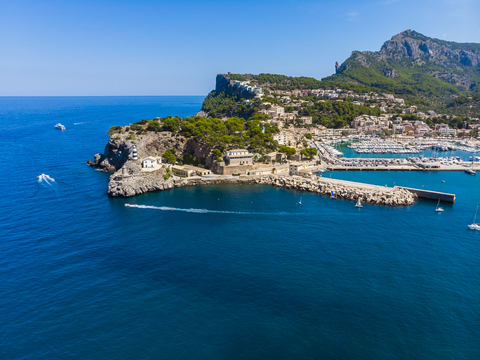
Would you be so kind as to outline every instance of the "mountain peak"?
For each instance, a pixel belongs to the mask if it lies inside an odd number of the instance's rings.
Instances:
[[[480,44],[470,43],[457,43],[428,37],[414,30],[409,29],[395,35],[384,43],[379,51],[356,51],[342,64],[336,67],[336,74],[328,79],[359,83],[364,85],[382,88],[400,94],[434,96],[444,96],[457,95],[466,90],[480,91]]]

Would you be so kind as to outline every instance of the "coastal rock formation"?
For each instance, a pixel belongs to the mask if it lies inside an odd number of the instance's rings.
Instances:
[[[392,189],[388,188],[383,189],[379,187],[365,188],[351,185],[341,184],[334,184],[325,182],[320,178],[311,179],[307,178],[273,175],[267,175],[255,177],[249,176],[244,176],[221,179],[205,179],[193,178],[177,180],[170,179],[164,180],[164,169],[153,173],[134,173],[131,169],[126,172],[122,169],[111,176],[108,188],[108,195],[114,197],[128,197],[141,194],[146,192],[167,190],[177,187],[200,185],[235,184],[260,184],[312,192],[323,195],[330,195],[333,190],[337,198],[355,201],[359,200],[364,203],[392,206],[405,206],[414,204],[417,198],[417,195],[406,190],[396,187]]]
[[[234,85],[235,82],[228,77],[228,75],[218,74],[216,78],[216,83],[215,92],[224,92],[246,99],[251,99],[255,97],[255,94],[240,87]]]
[[[137,135],[133,138],[129,138],[128,133],[119,134],[117,133],[110,135],[109,140],[104,150],[104,154],[96,154],[93,161],[88,160],[87,164],[101,169],[113,173],[122,168],[129,158],[132,152],[134,144],[136,147],[139,160],[148,156],[161,157],[166,150],[170,149],[177,157],[180,161],[185,155],[191,155],[197,158],[207,158],[211,151],[211,147],[203,145],[192,139],[188,139],[182,136],[172,134],[172,132],[164,131],[166,132],[149,132],[145,134]]]

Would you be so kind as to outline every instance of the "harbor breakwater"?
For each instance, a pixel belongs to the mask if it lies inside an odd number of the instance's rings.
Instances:
[[[390,188],[371,185],[332,180],[319,177],[311,178],[304,178],[299,176],[275,175],[220,177],[211,178],[199,177],[180,179],[169,178],[165,180],[162,173],[140,173],[124,176],[118,172],[111,176],[108,188],[108,195],[114,197],[129,197],[148,192],[168,190],[176,187],[206,185],[233,184],[259,184],[311,192],[330,196],[332,191],[337,198],[355,201],[359,200],[364,203],[392,206],[405,206],[414,204],[418,196],[407,190],[398,187]]]

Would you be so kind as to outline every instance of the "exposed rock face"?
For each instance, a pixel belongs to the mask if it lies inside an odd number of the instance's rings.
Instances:
[[[434,41],[436,39],[429,39],[425,41],[408,37],[411,32],[406,31],[395,36],[390,40],[386,41],[383,45],[379,53],[372,53],[377,59],[382,60],[390,58],[398,60],[407,57],[415,59],[425,58],[439,65],[447,65],[451,60],[459,62],[468,67],[477,66],[480,62],[480,53],[476,51],[470,51],[455,49],[448,46],[449,42],[443,42],[447,45],[442,45]]]
[[[475,50],[469,51],[457,48],[455,43],[438,41],[424,37],[425,40],[414,38],[416,33],[410,31],[406,31],[395,36],[390,40],[386,41],[379,52],[367,52],[378,60],[387,61],[391,59],[398,61],[406,58],[410,58],[414,61],[425,61],[457,71],[462,71],[462,66],[467,67],[476,67],[480,62],[480,51]],[[445,82],[470,88],[472,84],[468,74],[460,74],[448,71],[427,72],[432,76],[437,78]],[[396,77],[390,72],[385,72],[385,76],[392,78]]]
[[[215,91],[220,92],[224,92],[246,99],[251,99],[255,97],[255,94],[251,92],[234,85],[234,81],[229,79],[227,75],[218,74],[216,78],[216,86]]]
[[[463,75],[451,73],[449,72],[439,72],[441,71],[433,72],[434,71],[427,73],[434,77],[435,77],[445,82],[462,86],[469,88],[473,85],[468,74]]]
[[[198,158],[207,158],[212,148],[201,144],[192,139],[188,139],[182,136],[176,136],[169,132],[150,132],[144,135],[138,135],[132,140],[127,140],[128,134],[114,134],[110,136],[108,143],[105,148],[104,154],[96,154],[93,161],[88,160],[87,164],[109,172],[114,172],[121,168],[128,160],[132,152],[133,145],[136,146],[139,159],[150,156],[159,157],[168,149],[172,150],[179,159],[186,155],[192,155]]]
[[[355,68],[359,65],[372,68],[374,72],[378,72],[388,78],[396,79],[403,68],[412,69],[415,75],[402,74],[415,80],[415,76],[424,73],[444,82],[472,89],[478,81],[480,60],[480,44],[468,43],[456,43],[427,37],[412,30],[408,30],[394,36],[383,44],[380,50],[376,52],[366,51],[353,51],[351,56],[343,64],[336,68],[336,74],[340,75],[350,68]],[[354,80],[359,80],[357,74],[347,74],[347,79],[350,75]]]
[[[359,200],[365,203],[393,206],[405,206],[414,204],[417,197],[418,196],[404,189],[396,188],[392,189],[368,189],[342,184],[335,184],[323,182],[320,178],[312,179],[273,175],[267,175],[255,177],[250,176],[236,177],[218,180],[219,179],[189,179],[175,180],[169,179],[165,181],[163,177],[164,169],[154,173],[141,173],[134,176],[122,176],[122,170],[111,176],[108,188],[108,195],[114,197],[128,197],[151,191],[159,191],[166,190],[176,187],[198,185],[221,184],[232,184],[236,183],[245,184],[251,183],[282,187],[289,189],[295,189],[317,193],[323,195],[330,195],[333,190],[338,198],[355,201]]]
[[[389,78],[393,79],[398,76],[397,71],[396,73],[395,69],[387,69],[385,70],[384,71],[384,75]]]
[[[148,192],[165,190],[173,188],[173,179],[164,180],[163,176],[166,170],[162,169],[157,172],[149,173],[140,173],[140,171],[136,172],[133,176],[127,176],[123,175],[123,171],[121,170],[111,175],[108,187],[108,195],[114,197],[130,197]],[[126,166],[132,162],[127,162]]]
[[[361,53],[357,52],[353,52],[356,53],[356,58],[360,63],[362,65],[366,67],[369,67],[371,64],[367,59],[365,55]]]

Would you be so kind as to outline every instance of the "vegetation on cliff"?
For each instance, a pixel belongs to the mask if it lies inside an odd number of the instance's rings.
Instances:
[[[278,128],[269,124],[262,125],[259,120],[252,120],[248,121],[242,118],[236,117],[231,118],[225,121],[215,118],[191,117],[184,120],[181,125],[181,133],[187,137],[192,137],[197,140],[221,151],[225,150],[229,147],[234,147],[247,148],[252,151],[262,153],[272,151],[276,149],[278,145],[273,139],[272,135],[279,132]]]

